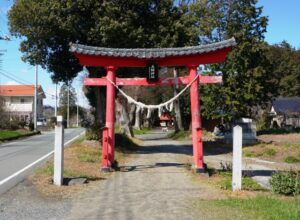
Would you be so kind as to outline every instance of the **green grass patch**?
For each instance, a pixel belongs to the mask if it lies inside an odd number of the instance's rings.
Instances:
[[[96,177],[85,172],[80,172],[72,170],[65,169],[64,172],[64,177],[67,178],[87,178],[88,180],[92,180],[96,178]]]
[[[246,219],[269,220],[296,220],[300,219],[300,199],[282,200],[278,198],[274,198],[269,196],[257,196],[257,197],[245,199],[227,199],[207,201],[199,201],[196,205],[195,209],[204,209],[214,219]]]
[[[101,150],[99,148],[91,147],[87,147],[81,146],[83,147],[79,147],[76,149],[77,157],[81,162],[88,162],[92,163],[99,162],[99,161],[101,157]]]
[[[64,169],[64,175],[63,173],[64,178],[84,178],[91,179],[95,178],[94,176],[90,175],[87,173],[83,172],[79,172],[72,170],[68,169]],[[49,176],[53,176],[54,174],[54,165],[52,163],[48,162],[46,162],[48,163],[44,166],[40,168],[36,171],[37,173],[42,174]]]
[[[222,178],[218,185],[220,186],[220,188],[227,190],[231,190],[232,188],[232,172],[230,171],[221,171],[216,174],[222,177]],[[244,190],[255,191],[264,190],[260,185],[251,178],[249,177],[242,177],[242,189]]]
[[[168,137],[174,140],[183,140],[189,138],[191,135],[191,131],[179,131],[171,133]]]
[[[264,155],[264,153],[262,152],[255,152],[249,151],[251,152],[245,152],[245,156],[248,157],[260,157]]]
[[[24,130],[0,130],[0,141],[10,140],[15,139],[26,136],[37,133],[37,132],[30,131]]]
[[[143,128],[139,129],[133,128],[133,133],[136,135],[141,135],[149,133],[149,131],[152,129],[147,128]]]
[[[116,124],[115,127],[115,133],[120,133],[121,132],[121,128],[119,124]]]
[[[283,146],[287,148],[300,148],[300,144],[284,144]]]
[[[244,155],[247,157],[263,157],[261,156],[273,157],[277,155],[277,150],[273,148],[271,148],[273,145],[267,147],[264,145],[260,145],[258,146],[259,148],[255,150],[254,150],[249,147],[249,149],[245,149],[244,151]]]
[[[77,145],[81,144],[85,139],[86,141],[86,137],[83,135],[80,137],[79,137],[72,142],[72,145]]]
[[[52,162],[47,162],[45,165],[38,169],[37,170],[36,172],[40,174],[44,174],[49,176],[53,176],[54,172],[54,166]]]
[[[277,153],[278,152],[274,149],[266,149],[264,153],[268,156],[271,157],[275,156]]]
[[[300,159],[294,156],[287,156],[284,160],[284,162],[293,164],[294,163],[300,163]]]

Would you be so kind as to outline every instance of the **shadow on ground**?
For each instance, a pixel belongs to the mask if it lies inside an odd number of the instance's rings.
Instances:
[[[190,166],[188,164],[178,163],[156,163],[152,165],[142,165],[124,166],[120,166],[120,172],[126,172],[137,171],[141,171],[151,169],[163,167],[175,167],[179,168],[186,167]]]

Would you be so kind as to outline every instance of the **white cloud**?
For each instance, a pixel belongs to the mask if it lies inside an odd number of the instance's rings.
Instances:
[[[21,85],[21,84],[15,81],[9,81],[4,84],[6,85]]]

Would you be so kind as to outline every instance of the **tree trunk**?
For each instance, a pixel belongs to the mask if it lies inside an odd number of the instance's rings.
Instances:
[[[131,104],[130,109],[129,115],[130,125],[134,125],[135,120],[135,116],[134,113],[135,115],[136,106],[133,104]]]
[[[179,99],[181,98],[179,98],[174,101],[175,120],[175,131],[177,131],[184,130],[182,122],[181,112],[180,105],[180,101]],[[174,85],[174,95],[175,97],[178,93],[179,87],[178,85]],[[173,73],[174,73],[174,77],[178,77],[177,69],[175,67]]]
[[[100,123],[101,127],[104,125],[105,125],[105,115],[104,113],[105,109],[104,105],[105,107],[105,99],[99,88],[96,88],[95,94],[96,98],[96,116],[95,114],[96,123]]]
[[[127,104],[123,102],[121,102],[117,97],[116,102],[116,104],[118,116],[118,118],[120,126],[121,134],[124,134],[132,137],[134,136],[130,125],[129,114],[125,105]]]
[[[141,108],[139,107],[136,108],[135,117],[135,123],[134,128],[141,130]]]
[[[147,111],[147,112],[145,124],[145,128],[146,127],[150,129],[151,127],[151,118],[152,112],[149,108]]]

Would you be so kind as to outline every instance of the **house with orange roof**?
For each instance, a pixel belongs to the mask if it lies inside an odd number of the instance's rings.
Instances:
[[[29,122],[33,120],[34,114],[34,106],[35,86],[33,85],[0,85],[0,96],[2,97],[4,104],[4,110],[10,118],[10,119],[14,118],[25,121]],[[38,119],[43,117],[43,99],[46,98],[45,94],[41,86],[39,84],[38,88],[37,103],[37,117]]]

